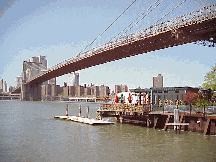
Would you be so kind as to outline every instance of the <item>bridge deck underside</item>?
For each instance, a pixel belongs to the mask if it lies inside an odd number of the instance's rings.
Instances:
[[[51,71],[44,75],[30,82],[30,84],[41,83],[50,79],[56,77],[76,71],[90,67],[109,62],[136,55],[145,53],[166,48],[176,46],[201,40],[209,40],[210,38],[214,38],[213,41],[214,43],[216,39],[216,18],[197,24],[193,24],[188,26],[181,27],[174,32],[174,30],[169,31],[165,32],[137,41],[121,46],[103,52],[83,59],[78,61],[64,66],[58,69]]]

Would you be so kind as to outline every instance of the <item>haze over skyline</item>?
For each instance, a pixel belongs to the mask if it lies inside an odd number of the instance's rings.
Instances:
[[[0,50],[1,54],[0,71],[0,78],[7,81],[8,86],[15,85],[15,77],[21,75],[22,65],[22,61],[27,60],[34,56],[45,55],[48,62],[48,67],[56,64],[77,54],[83,49],[102,32],[131,4],[132,0],[125,0],[124,3],[120,0],[101,0],[85,1],[75,0],[71,1],[65,0],[50,0],[44,1],[40,0],[36,1],[21,0],[15,1],[2,0],[0,3],[0,11],[2,11],[0,15]],[[85,69],[78,71],[80,74],[80,85],[93,83],[97,85],[103,84],[109,86],[113,89],[114,85],[125,84],[131,88],[135,88],[139,86],[143,88],[147,88],[152,87],[152,77],[162,74],[164,78],[164,86],[189,86],[196,87],[201,86],[204,81],[204,76],[207,72],[211,71],[211,67],[215,65],[216,59],[216,49],[208,47],[192,44],[186,44],[157,51],[146,53],[112,62]],[[182,12],[185,13],[201,8],[205,4],[207,5],[216,3],[216,0],[204,1],[192,1],[185,6]],[[144,28],[151,24],[151,18],[156,20],[160,10],[146,20],[145,24],[141,24]],[[107,35],[108,38],[111,34],[126,24],[126,22],[118,22],[114,28]],[[57,84],[63,85],[64,81],[68,82],[68,75],[57,78]],[[128,19],[133,19],[137,11],[131,11],[127,12]],[[167,0],[163,2],[164,7],[170,3],[176,6],[172,0]],[[140,1],[138,2],[143,4],[143,7],[147,6],[152,1]],[[183,13],[179,11],[171,16],[179,16]],[[137,10],[141,9],[140,5],[136,5]],[[175,2],[178,4],[181,1]]]

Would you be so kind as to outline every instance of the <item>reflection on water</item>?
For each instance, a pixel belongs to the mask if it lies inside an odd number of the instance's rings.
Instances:
[[[216,161],[216,136],[205,136],[202,134],[191,132],[181,132],[181,134],[176,134],[172,131],[164,131],[157,129],[148,128],[126,124],[122,124],[94,126],[62,120],[57,120],[53,118],[56,115],[65,115],[66,103],[56,102],[32,102],[10,101],[0,101],[0,161],[86,161]],[[82,104],[82,115],[85,116],[86,111],[85,107],[90,106],[90,117],[96,117],[96,111],[99,107],[99,103],[82,103],[74,102],[69,104],[69,115],[78,115],[78,106]]]

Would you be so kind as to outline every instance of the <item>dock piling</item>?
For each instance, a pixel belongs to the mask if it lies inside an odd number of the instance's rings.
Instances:
[[[66,116],[69,116],[69,110],[68,105],[67,103],[66,110]]]
[[[79,110],[78,117],[81,117],[81,105],[79,105]]]
[[[89,118],[89,106],[87,106],[86,109],[86,118]]]

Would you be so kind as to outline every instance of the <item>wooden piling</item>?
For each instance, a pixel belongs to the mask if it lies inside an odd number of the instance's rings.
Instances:
[[[89,106],[87,106],[86,109],[86,118],[89,118]]]
[[[210,118],[208,118],[206,123],[204,131],[204,135],[207,135],[208,130],[210,121]]]
[[[78,117],[81,117],[81,105],[79,105],[79,110]]]
[[[169,122],[171,115],[169,115],[168,114],[167,119],[165,123],[164,130],[166,131],[168,127],[166,124],[166,123],[170,123]]]
[[[154,116],[154,124],[153,128],[156,129],[157,127],[158,117],[156,116]]]
[[[69,110],[68,105],[67,103],[66,110],[66,116],[69,116]]]

